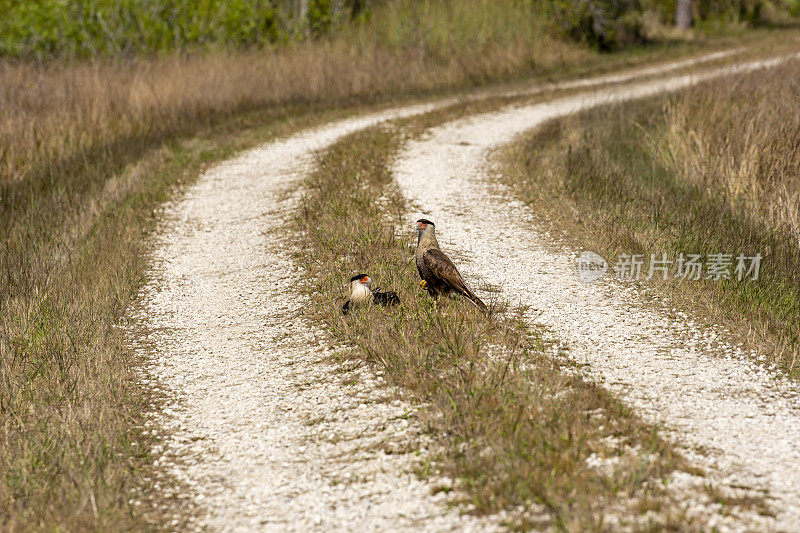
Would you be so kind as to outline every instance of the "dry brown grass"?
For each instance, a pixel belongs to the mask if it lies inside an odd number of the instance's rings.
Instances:
[[[466,60],[462,57],[439,58],[426,56],[423,49],[394,52],[379,48],[363,52],[353,43],[321,42],[278,51],[247,51],[200,54],[175,54],[161,59],[124,62],[98,60],[93,62],[33,64],[7,61],[0,63],[0,108],[1,184],[16,183],[46,170],[57,175],[68,162],[90,157],[97,149],[114,150],[110,143],[116,141],[128,147],[133,141],[152,143],[196,127],[197,123],[271,105],[318,102],[330,103],[427,92],[509,77],[529,71],[549,69],[586,62],[593,54],[573,45],[545,43],[519,43],[512,49],[487,48],[484,54]]]
[[[764,254],[764,271],[757,284],[751,287],[712,287],[708,296],[717,305],[717,317],[734,313],[733,324],[755,347],[767,350],[769,361],[776,363],[797,377],[800,369],[800,102],[800,65],[796,63],[763,74],[747,76],[728,83],[715,83],[685,92],[669,103],[664,113],[664,123],[661,130],[659,162],[676,175],[677,179],[714,199],[723,212],[730,215],[733,230],[717,229],[726,239],[718,242],[727,246]]]
[[[800,66],[795,64],[768,73],[705,86],[685,92],[670,102],[664,111],[665,127],[663,160],[684,181],[700,188],[718,192],[731,207],[741,209],[743,214],[762,227],[771,228],[794,240],[794,248],[800,248],[800,106],[798,102]]]
[[[759,279],[751,282],[727,281],[682,282],[672,279],[658,287],[694,315],[705,316],[711,323],[723,324],[750,347],[765,355],[765,360],[797,378],[800,367],[800,223],[800,149],[799,65],[793,63],[772,70],[705,83],[675,95],[600,109],[548,125],[508,152],[506,179],[526,201],[534,203],[543,220],[565,230],[575,244],[597,251],[613,260],[619,253],[666,254],[674,258],[680,253],[726,253],[764,256]]]
[[[306,289],[313,302],[308,315],[326,324],[336,338],[352,347],[351,357],[365,360],[386,374],[387,379],[428,404],[424,419],[440,449],[433,464],[423,467],[422,475],[438,470],[456,481],[460,500],[472,505],[478,514],[512,509],[514,527],[551,527],[574,531],[608,529],[610,515],[637,529],[696,528],[670,497],[660,482],[676,468],[686,467],[668,444],[601,388],[577,377],[566,360],[549,356],[538,332],[529,330],[514,310],[495,300],[491,318],[477,313],[469,303],[442,301],[437,309],[419,287],[409,243],[407,208],[388,171],[392,157],[407,137],[421,134],[426,127],[468,112],[466,108],[456,108],[403,122],[402,129],[374,129],[345,138],[320,157],[317,171],[308,179],[308,192],[294,223],[305,242],[299,257],[308,277]],[[384,287],[397,291],[403,301],[399,307],[362,309],[343,317],[340,310],[351,273],[366,272]],[[620,457],[618,465],[605,470],[587,466],[590,455],[602,458]],[[646,518],[637,517],[644,501],[655,512]],[[487,102],[467,109],[471,114],[491,105]]]

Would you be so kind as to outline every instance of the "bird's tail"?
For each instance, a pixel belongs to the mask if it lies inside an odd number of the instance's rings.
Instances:
[[[484,314],[488,313],[488,308],[484,302],[478,297],[467,287],[465,287],[465,291],[464,296],[480,310]]]

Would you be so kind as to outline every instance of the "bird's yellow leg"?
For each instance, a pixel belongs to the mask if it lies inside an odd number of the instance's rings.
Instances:
[[[427,289],[427,283],[424,279],[422,280],[421,280],[419,284],[422,289]]]

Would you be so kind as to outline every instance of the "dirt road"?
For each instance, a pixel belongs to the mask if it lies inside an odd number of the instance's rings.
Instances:
[[[156,422],[169,429],[164,466],[179,480],[200,512],[194,526],[217,530],[385,530],[399,527],[424,530],[493,529],[496,519],[473,519],[445,506],[443,495],[432,496],[430,484],[413,476],[413,453],[384,454],[384,444],[417,440],[420,432],[404,416],[415,406],[382,400],[388,393],[377,376],[361,368],[344,375],[324,359],[334,348],[323,332],[302,321],[303,299],[293,283],[292,245],[279,232],[297,201],[302,175],[310,169],[314,153],[345,135],[397,117],[423,113],[450,102],[443,100],[430,105],[407,107],[338,122],[259,147],[206,172],[188,192],[168,206],[155,246],[155,260],[137,319],[147,338],[131,341],[151,355],[150,373],[171,399]],[[543,238],[527,223],[525,209],[485,183],[487,151],[550,118],[609,101],[639,97],[697,82],[698,76],[669,78],[639,85],[604,89],[550,104],[502,111],[437,128],[429,139],[409,145],[398,164],[397,177],[407,195],[440,224],[448,245],[473,253],[474,263],[466,271],[485,272],[493,260],[502,260],[502,282],[508,294],[545,312],[542,318],[620,395],[652,418],[668,422],[679,438],[719,450],[715,467],[721,475],[765,488],[786,505],[780,524],[800,516],[787,497],[799,489],[798,418],[787,387],[740,361],[727,361],[705,351],[688,323],[683,327],[637,306],[635,294],[615,294],[613,285],[578,285],[571,272],[571,258],[545,251]],[[483,217],[508,227],[502,236],[501,258],[487,252],[486,235],[476,231],[473,221]],[[686,66],[678,63],[649,70],[583,80],[575,87],[617,83]],[[774,436],[767,442],[757,440],[765,431]]]

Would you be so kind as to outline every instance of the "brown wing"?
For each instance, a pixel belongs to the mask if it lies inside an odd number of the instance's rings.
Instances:
[[[465,296],[481,310],[487,312],[487,307],[466,285],[457,269],[450,259],[442,252],[438,249],[431,249],[424,253],[422,258],[424,265],[434,277],[450,286],[452,289]]]
[[[460,274],[450,259],[439,249],[430,249],[422,257],[424,266],[429,270],[432,276],[446,284],[453,289],[459,292],[465,292],[466,286]]]

